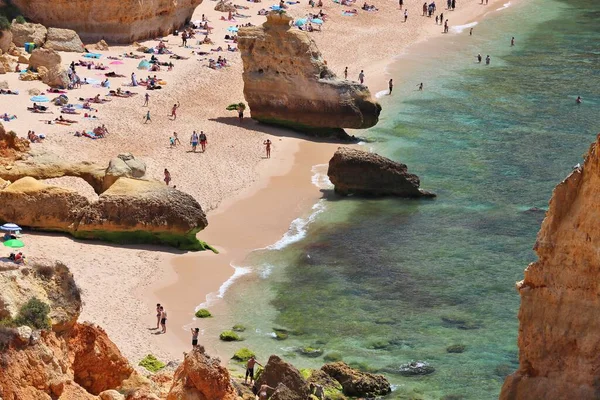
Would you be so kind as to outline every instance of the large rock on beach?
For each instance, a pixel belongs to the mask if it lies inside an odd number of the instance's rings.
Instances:
[[[383,396],[391,392],[391,387],[389,381],[382,375],[378,375],[369,373],[365,373],[351,368],[343,362],[336,362],[323,365],[320,369],[336,380],[342,385],[343,393],[348,396],[359,397],[372,397]]]
[[[146,164],[142,161],[137,159],[130,153],[123,153],[125,154],[120,154],[116,157],[110,160],[109,165],[105,172],[104,186],[107,190],[115,181],[121,177],[142,178],[146,172]]]
[[[48,28],[46,41],[43,48],[52,49],[58,51],[83,53],[84,49],[84,46],[80,38],[76,32],[70,29]]]
[[[43,25],[35,23],[18,23],[13,20],[11,27],[12,36],[13,36],[12,42],[18,47],[23,47],[26,43],[31,42],[35,43],[36,47],[41,47],[45,43],[47,35],[47,28]],[[54,2],[45,2],[49,4]]]
[[[598,372],[600,368],[600,311],[600,254],[598,250],[600,234],[598,220],[600,213],[600,134],[588,151],[582,167],[575,168],[566,179],[556,186],[534,247],[538,260],[525,268],[524,279],[516,284],[521,300],[519,315],[519,369],[505,379],[500,396],[501,400],[560,399],[590,400],[599,398]]]
[[[131,43],[136,40],[166,36],[174,30],[181,27],[190,20],[194,11],[203,0],[106,0],[100,1],[78,0],[12,0],[12,4],[20,9],[24,16],[33,21],[52,27],[71,29],[77,32],[86,43],[93,43],[102,39],[110,43]]]
[[[335,192],[342,195],[357,194],[357,195],[384,196],[389,195],[393,196],[414,198],[421,197],[434,197],[436,194],[419,189],[420,181],[418,176],[409,173],[407,166],[376,154],[356,149],[345,147],[340,147],[329,162],[328,176],[335,188]]]
[[[374,99],[366,86],[357,83],[339,79],[327,66],[315,43],[306,32],[291,28],[292,18],[285,13],[271,12],[262,26],[240,28],[238,44],[243,62],[244,95],[248,103],[252,118],[261,122],[282,126],[313,135],[332,136],[349,139],[343,128],[363,129],[374,126],[378,121],[381,107]]]
[[[302,376],[297,368],[286,362],[276,355],[271,355],[268,361],[256,384],[258,387],[264,383],[276,389],[272,395],[271,399],[288,400],[304,400],[309,398],[309,387],[306,381]]]
[[[175,373],[172,387],[168,395],[167,400],[190,400],[194,399],[201,400],[217,399],[222,400],[238,400],[237,393],[233,386],[229,372],[225,367],[221,366],[219,359],[210,357],[205,351],[202,346],[197,346],[190,352],[185,355],[184,362],[178,368]]]
[[[237,12],[237,10],[234,5],[233,3],[224,1],[225,0],[220,0],[214,8],[214,10],[221,12]]]
[[[52,88],[65,89],[67,88],[70,82],[66,69],[58,66],[50,69],[43,74],[43,76],[40,72],[40,77],[43,83],[44,83]],[[39,68],[44,68],[43,66]]]
[[[13,40],[13,35],[11,30],[3,30],[1,31],[0,32],[0,50],[4,53],[6,53],[11,47]]]
[[[29,66],[33,68],[37,68],[43,66],[50,70],[53,68],[60,68],[61,66],[62,59],[59,53],[52,49],[38,48],[33,50],[31,55],[29,59]]]

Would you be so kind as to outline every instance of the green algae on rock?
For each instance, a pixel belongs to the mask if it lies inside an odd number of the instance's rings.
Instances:
[[[219,336],[219,339],[223,341],[242,341],[243,339],[235,332],[231,330],[225,330],[227,331],[223,331]]]

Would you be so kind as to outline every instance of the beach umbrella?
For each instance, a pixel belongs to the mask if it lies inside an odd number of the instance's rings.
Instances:
[[[231,32],[238,32],[239,28],[234,26],[232,26],[227,29],[227,30]]]
[[[278,11],[276,10],[281,10],[281,7],[278,5],[274,5],[270,7],[272,10]]]
[[[3,230],[11,232],[12,231],[19,231],[23,229],[17,225],[13,223],[7,223],[1,226],[0,225],[0,229]]]
[[[4,246],[12,248],[20,248],[25,246],[25,244],[20,240],[16,239],[12,239],[4,242]]]
[[[148,69],[150,68],[150,64],[149,61],[145,60],[142,60],[138,65],[138,69]]]
[[[321,19],[316,18],[311,20],[312,23],[320,25],[323,24],[323,20]]]
[[[42,95],[37,95],[39,96],[34,96],[29,99],[33,102],[48,102],[51,100],[47,97]]]
[[[305,25],[307,23],[307,19],[303,18],[299,18],[301,19],[297,19],[294,23],[294,25],[299,27]]]

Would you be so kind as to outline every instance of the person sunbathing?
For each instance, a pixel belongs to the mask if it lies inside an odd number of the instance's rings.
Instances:
[[[27,136],[29,141],[32,143],[41,143],[41,140],[39,136],[34,133],[36,132],[32,131],[28,131],[28,132]]]
[[[223,51],[222,47],[220,46],[215,49],[211,49],[211,51],[218,52]]]
[[[227,46],[227,50],[233,52],[239,51],[238,50],[238,49],[228,44]]]

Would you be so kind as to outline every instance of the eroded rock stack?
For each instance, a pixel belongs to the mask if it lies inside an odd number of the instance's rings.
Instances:
[[[137,40],[164,36],[179,28],[189,21],[196,7],[200,4],[203,0],[106,0],[100,1],[78,0],[12,0],[12,4],[19,8],[26,18],[49,27],[64,28],[75,30],[85,42],[96,42],[103,39],[110,43],[131,43]]]
[[[374,126],[378,121],[381,107],[373,98],[367,87],[357,83],[338,79],[327,66],[315,43],[306,32],[290,29],[291,17],[284,13],[271,12],[262,26],[240,28],[238,43],[244,66],[244,95],[248,103],[252,118],[261,122],[282,126],[313,135],[349,138],[342,128],[362,129]]]
[[[539,260],[526,267],[524,281],[516,283],[521,299],[519,318],[519,369],[505,380],[500,397],[501,400],[563,399],[591,400],[599,397],[598,374],[600,367],[600,284],[600,223],[600,135],[588,152],[583,167],[575,169],[567,178],[556,187],[534,248]]]

